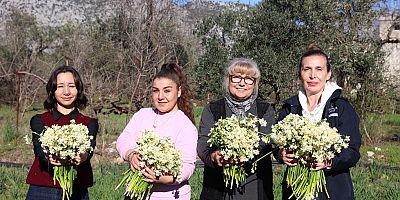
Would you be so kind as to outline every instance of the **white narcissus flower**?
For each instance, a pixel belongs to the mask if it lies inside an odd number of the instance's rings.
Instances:
[[[75,155],[75,153],[92,152],[93,148],[89,145],[94,136],[90,136],[87,126],[80,124],[76,124],[75,120],[70,120],[71,124],[62,126],[56,125],[49,127],[45,127],[44,132],[40,134],[39,141],[41,142],[41,146],[46,154],[51,154],[67,160],[73,158]]]
[[[259,119],[251,114],[247,117],[243,118],[233,115],[229,118],[221,119],[216,122],[214,127],[210,130],[208,143],[210,144],[210,147],[215,147],[222,152],[221,153],[226,161],[231,160],[238,162],[246,162],[252,159],[259,154],[258,148],[260,139],[258,129],[258,124],[261,126],[266,126],[267,122],[263,119]],[[238,187],[238,183],[244,181],[246,177],[246,174],[242,166],[231,166],[224,167],[224,177],[226,185],[232,188],[234,183]]]
[[[141,156],[141,160],[139,165],[141,169],[147,166],[151,166],[154,169],[156,176],[167,175],[172,175],[178,182],[182,182],[182,177],[181,173],[182,167],[182,159],[181,152],[175,148],[170,138],[166,137],[161,137],[153,132],[151,131],[144,130],[141,136],[137,138],[136,142],[137,146],[134,150]],[[123,174],[125,174],[124,178],[120,182],[116,188],[116,189],[123,185],[127,185],[127,187],[124,194],[131,197],[133,199],[145,199],[150,193],[151,188],[153,187],[153,183],[143,181],[143,175],[142,171],[134,171],[129,169]]]
[[[263,138],[264,141],[270,139],[271,139],[274,144],[281,149],[289,149],[293,151],[295,159],[296,157],[300,164],[293,167],[288,167],[288,174],[286,180],[294,192],[290,198],[294,195],[298,199],[313,199],[316,191],[325,191],[329,199],[329,194],[327,193],[325,180],[323,170],[311,171],[309,165],[304,165],[314,161],[321,162],[333,159],[336,154],[340,153],[343,148],[348,148],[350,137],[341,135],[338,132],[336,128],[331,128],[326,120],[316,121],[294,114],[290,114],[281,121],[275,125],[272,126],[272,133],[270,134],[270,138]],[[302,181],[295,181],[299,176],[303,177]]]
[[[161,137],[151,131],[144,130],[142,134],[136,141],[137,146],[135,150],[141,157],[141,167],[144,167],[146,165],[151,165],[156,170],[158,174],[170,174],[174,175],[180,182],[182,178],[181,175],[182,159],[181,152],[175,148],[170,138],[166,137]]]

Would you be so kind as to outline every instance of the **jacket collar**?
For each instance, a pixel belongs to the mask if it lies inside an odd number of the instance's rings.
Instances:
[[[54,120],[57,121],[63,116],[65,115],[61,113],[56,109],[53,109],[52,112],[51,111]],[[75,109],[68,114],[67,115],[72,119],[76,119],[78,115],[79,114],[78,109],[75,108]]]
[[[288,99],[282,102],[285,104],[287,104],[291,106],[300,106],[300,102],[298,98],[298,95],[295,95],[293,96]],[[328,100],[327,102],[328,102],[335,98],[339,98],[341,95],[341,89],[337,89],[337,91],[336,89]]]

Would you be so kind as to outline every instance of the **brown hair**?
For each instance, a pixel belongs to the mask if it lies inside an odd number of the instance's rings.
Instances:
[[[181,67],[174,63],[163,64],[159,72],[154,76],[153,81],[158,78],[167,78],[173,81],[177,84],[178,87],[181,87],[181,95],[178,99],[177,104],[178,104],[178,108],[183,111],[186,116],[191,120],[194,125],[195,123],[194,116],[192,111],[193,107],[193,102],[192,104],[191,98],[192,98],[189,86],[187,82],[187,80],[186,75],[182,72]]]
[[[303,59],[306,57],[317,55],[322,56],[326,59],[327,67],[327,71],[329,72],[331,70],[329,61],[329,57],[327,55],[318,45],[314,44],[310,44],[305,51],[302,56],[300,60],[298,71],[298,73],[299,77],[300,77],[302,66],[303,68]]]

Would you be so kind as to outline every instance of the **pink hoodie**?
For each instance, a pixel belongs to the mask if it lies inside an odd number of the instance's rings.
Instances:
[[[176,148],[180,150],[182,155],[182,182],[172,185],[155,184],[152,189],[152,192],[150,196],[150,200],[169,199],[190,200],[190,187],[188,181],[189,177],[193,174],[195,168],[197,140],[198,136],[196,128],[187,116],[183,112],[179,110],[175,112],[168,113],[158,116],[153,108],[144,108],[136,112],[117,140],[116,147],[122,159],[126,156],[127,151],[136,147],[136,140],[141,134],[143,130],[152,130],[159,135],[165,137],[170,137]]]

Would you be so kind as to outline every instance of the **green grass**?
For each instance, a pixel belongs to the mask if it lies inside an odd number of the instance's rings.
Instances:
[[[201,115],[203,110],[203,107],[195,107],[193,110],[194,118],[195,116],[196,127],[199,127]]]
[[[368,163],[367,151],[373,151],[375,154],[372,159],[375,166],[367,168],[361,167],[356,167],[352,169],[352,174],[356,199],[400,199],[400,171],[386,171],[377,167],[382,165],[387,166],[400,166],[400,146],[398,142],[378,142],[371,144],[363,144],[360,151],[361,155],[361,159],[360,163]],[[127,165],[113,165],[108,162],[101,162],[94,167],[94,171],[95,185],[89,189],[91,199],[123,199],[123,189],[113,190],[120,180],[122,172],[127,168]],[[0,200],[17,199],[24,199],[28,187],[25,183],[25,179],[28,171],[28,167],[22,167],[16,168],[0,167]],[[0,136],[0,153],[12,152],[24,147],[13,145],[22,140],[22,134],[29,133],[29,121],[32,116],[43,111],[32,111],[25,113],[20,122],[19,133],[15,134],[14,142],[4,143],[4,131],[10,129],[5,122],[15,118],[14,107],[8,106],[0,105],[0,131],[2,132]],[[116,139],[132,116],[130,115],[118,115],[114,114],[106,115],[99,114],[98,116],[100,127],[100,131],[98,135],[98,149],[103,141],[108,144]],[[383,135],[400,133],[400,115],[370,115],[366,121],[370,134],[376,134],[377,137]],[[202,169],[198,168],[191,178],[190,182],[192,189],[192,199],[198,199],[202,186]],[[281,165],[274,165],[274,187],[275,199],[281,199],[281,181],[285,167]],[[196,120],[196,125],[198,126],[203,107],[197,107],[193,110]],[[374,148],[379,147],[380,151]]]
[[[391,200],[400,199],[400,171],[386,171],[377,167],[372,166],[367,168],[361,167],[356,167],[351,170],[356,198],[357,199],[368,199]],[[111,165],[107,163],[102,163],[94,168],[94,173],[95,183],[93,187],[89,189],[90,198],[96,200],[123,199],[123,188],[114,191],[115,186],[119,183],[122,173],[128,167],[126,164],[122,165]],[[25,179],[28,171],[28,167],[0,167],[0,200],[19,199],[24,199],[28,188],[28,184],[25,184]],[[190,180],[190,184],[192,189],[192,199],[194,200],[198,199],[201,191],[202,177],[203,168],[197,168]],[[274,191],[275,199],[281,199],[281,183],[283,174],[285,167],[281,165],[274,165]]]
[[[28,168],[24,167],[15,168],[11,167],[10,168],[6,167],[0,167],[0,200],[6,200],[15,199],[17,200],[22,199],[20,200],[25,199],[26,191],[27,193],[28,186],[25,182],[26,176],[28,172]]]
[[[381,143],[383,144],[375,145],[371,145],[361,146],[360,152],[361,156],[362,162],[366,163],[370,163],[370,161],[378,165],[395,166],[400,166],[400,157],[398,153],[399,151],[400,153],[400,145],[396,144],[386,143]],[[374,155],[368,160],[367,152],[369,151],[374,153]]]

